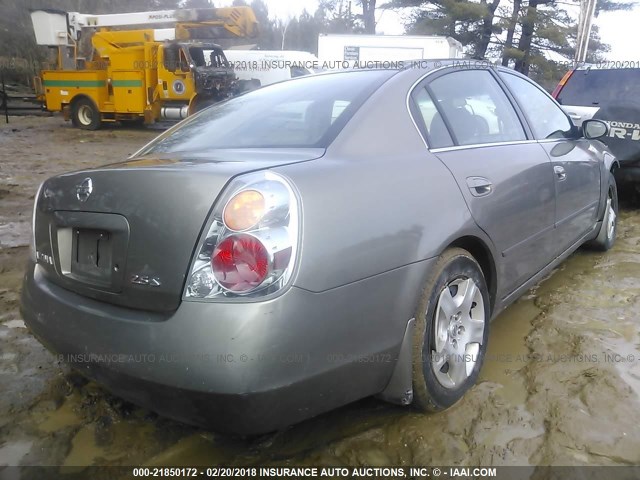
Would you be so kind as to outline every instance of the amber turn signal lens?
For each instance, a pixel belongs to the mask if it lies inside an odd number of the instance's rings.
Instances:
[[[255,190],[247,190],[237,194],[229,201],[224,210],[223,215],[223,219],[226,226],[230,229],[236,231],[243,231],[249,229],[254,226],[261,220],[265,213],[265,201],[263,195],[259,192]]]

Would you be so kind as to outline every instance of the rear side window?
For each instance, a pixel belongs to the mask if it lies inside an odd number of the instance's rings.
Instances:
[[[375,70],[310,76],[269,86],[213,106],[193,116],[159,137],[145,148],[139,155],[175,152],[204,151],[212,149],[239,148],[326,148],[333,140],[365,100],[395,72],[386,70]]]
[[[575,70],[557,96],[559,104],[579,106],[607,106],[613,104],[631,104],[640,105],[640,69],[597,70],[593,69]]]
[[[511,91],[525,114],[537,140],[560,138],[564,138],[569,136],[572,130],[572,124],[568,117],[556,103],[545,93],[535,85],[529,81],[510,73],[506,73],[500,72],[500,75]]]
[[[467,145],[526,140],[524,129],[511,103],[497,82],[489,72],[484,70],[468,70],[449,73],[432,81],[428,86],[438,111],[429,118],[425,118],[430,137],[445,139],[443,131],[447,126],[454,141],[459,145]]]
[[[423,121],[424,127],[427,133],[428,143],[431,148],[440,148],[452,146],[453,142],[445,124],[441,117],[433,100],[425,88],[422,88],[414,94],[414,99],[417,109]]]

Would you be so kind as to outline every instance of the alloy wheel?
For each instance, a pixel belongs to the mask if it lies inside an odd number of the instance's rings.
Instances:
[[[433,348],[431,352],[431,362],[432,368],[439,383],[446,388],[458,388],[471,374],[476,364],[483,340],[485,325],[485,311],[482,293],[474,281],[470,278],[459,278],[447,284],[440,294],[435,314],[435,326]]]

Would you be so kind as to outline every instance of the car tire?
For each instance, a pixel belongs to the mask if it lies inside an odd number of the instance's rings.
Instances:
[[[87,98],[81,98],[73,102],[71,110],[72,116],[72,123],[75,127],[86,130],[96,130],[100,128],[101,124],[101,115],[98,109],[95,105],[93,101]]]
[[[455,404],[476,381],[486,353],[490,316],[490,303],[487,285],[481,267],[468,251],[458,248],[453,248],[445,251],[437,260],[426,283],[415,313],[416,325],[413,341],[413,405],[423,412],[435,412],[444,410]]]
[[[617,233],[618,207],[618,198],[616,182],[612,173],[609,173],[609,183],[605,211],[601,226],[598,234],[596,238],[586,245],[590,248],[599,251],[607,251],[613,247]]]

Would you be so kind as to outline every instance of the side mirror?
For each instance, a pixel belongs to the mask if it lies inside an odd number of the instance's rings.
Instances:
[[[605,136],[609,133],[609,129],[608,125],[604,122],[600,120],[594,119],[591,119],[583,121],[582,126],[583,133],[585,138],[590,139],[596,139],[601,138]]]

